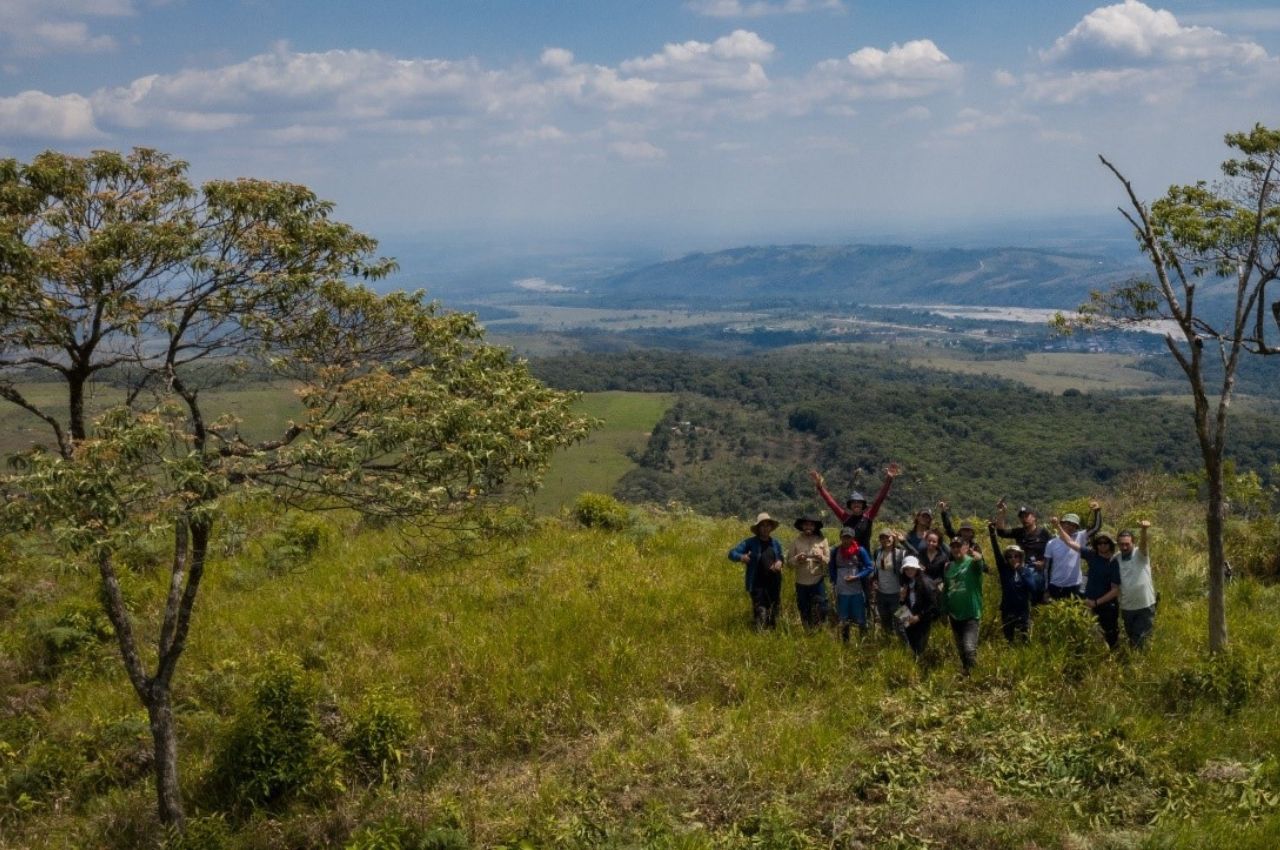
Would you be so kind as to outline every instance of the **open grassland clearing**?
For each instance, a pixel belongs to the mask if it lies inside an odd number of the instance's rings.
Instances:
[[[301,405],[289,383],[257,383],[211,390],[201,394],[204,409],[218,416],[229,413],[240,420],[240,431],[250,440],[265,439],[278,433],[286,421],[301,410]],[[55,442],[51,431],[46,424],[30,413],[7,402],[0,405],[0,457],[28,449],[37,444],[52,446]],[[60,383],[43,382],[18,385],[19,390],[35,405],[66,422],[66,385]],[[91,416],[95,416],[115,404],[122,403],[124,396],[122,390],[105,384],[92,384],[88,393],[86,404]]]
[[[1160,609],[1153,645],[1144,655],[1109,655],[1089,638],[1085,612],[1064,605],[1040,612],[1031,646],[1005,647],[995,622],[999,588],[988,578],[984,635],[974,679],[961,680],[945,624],[934,630],[925,673],[895,641],[842,646],[827,629],[808,635],[798,626],[786,581],[783,624],[772,634],[750,630],[741,571],[723,553],[747,532],[743,521],[636,510],[627,529],[610,533],[545,519],[516,542],[487,546],[470,557],[433,549],[407,559],[392,533],[346,520],[282,516],[269,504],[247,504],[226,521],[176,685],[184,791],[194,823],[231,850],[382,846],[750,848],[911,847],[960,848],[1271,848],[1280,834],[1280,667],[1280,588],[1243,579],[1230,587],[1231,654],[1205,659],[1203,575],[1194,504],[1162,501],[1172,490],[1136,487],[1104,509],[1121,524],[1151,515]],[[157,839],[146,759],[149,736],[100,620],[91,576],[48,561],[32,536],[0,542],[7,569],[0,577],[0,847],[110,848],[146,847]],[[313,720],[273,739],[279,751],[308,753],[306,780],[254,805],[225,803],[228,761],[264,690]],[[165,534],[135,543],[125,591],[146,627],[153,629],[165,575],[147,566],[162,555]],[[446,827],[464,844],[391,845],[386,836]]]
[[[769,314],[756,312],[641,309],[610,309],[579,307],[562,307],[546,305],[515,305],[503,304],[503,308],[517,312],[517,317],[486,322],[486,327],[501,335],[504,325],[533,325],[548,331],[579,329],[588,329],[621,331],[648,328],[683,328],[711,324],[730,324],[765,320]]]
[[[1176,395],[1183,389],[1177,384],[1135,367],[1138,358],[1131,355],[1071,352],[1032,352],[1021,358],[999,359],[977,359],[962,352],[920,348],[907,349],[909,361],[925,368],[971,375],[984,375],[1018,382],[1044,392],[1057,393],[1070,389],[1086,391],[1162,390]]]
[[[620,478],[636,466],[629,453],[642,451],[655,425],[675,400],[674,394],[610,391],[584,395],[575,409],[579,413],[597,418],[603,423],[582,442],[557,453],[544,479],[544,487],[533,498],[534,507],[541,513],[553,513],[570,504],[579,493],[586,491],[609,493]]]

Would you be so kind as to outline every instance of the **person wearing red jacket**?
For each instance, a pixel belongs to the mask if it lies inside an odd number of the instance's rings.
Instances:
[[[844,525],[852,527],[855,533],[855,539],[863,549],[871,549],[872,525],[882,504],[887,496],[894,480],[902,472],[898,463],[890,463],[886,469],[884,481],[873,501],[869,505],[864,494],[858,491],[851,493],[842,507],[826,488],[823,476],[816,470],[811,470],[809,474],[817,489],[819,495],[840,521]]]

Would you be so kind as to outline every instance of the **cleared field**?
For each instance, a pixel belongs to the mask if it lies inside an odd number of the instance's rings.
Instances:
[[[1067,352],[1039,352],[1027,354],[1025,360],[976,360],[951,352],[936,352],[926,349],[917,349],[908,356],[911,362],[926,368],[975,375],[986,375],[1020,382],[1039,390],[1055,393],[1074,388],[1084,391],[1095,390],[1162,389],[1177,395],[1182,387],[1135,367],[1139,359],[1131,355]]]
[[[281,382],[214,391],[200,395],[208,420],[229,413],[241,419],[241,431],[250,439],[264,439],[279,429],[287,419],[300,411],[300,405],[289,384]],[[53,445],[52,430],[33,415],[6,401],[0,401],[0,458],[27,449],[38,444]],[[64,385],[49,382],[21,385],[19,389],[29,401],[65,422],[66,392]],[[91,417],[121,400],[120,391],[98,385],[88,394],[88,407]]]
[[[556,455],[544,480],[544,486],[533,499],[534,508],[540,513],[554,513],[572,502],[579,493],[586,491],[609,493],[620,478],[635,465],[627,455],[629,450],[643,448],[653,427],[674,401],[674,395],[664,394],[612,391],[585,395],[578,404],[578,412],[602,419],[604,424],[590,435],[587,440]]]
[[[713,312],[678,310],[607,309],[534,305],[502,305],[519,314],[518,318],[489,321],[484,324],[499,334],[505,324],[534,324],[545,330],[563,330],[587,328],[618,331],[645,328],[679,328],[710,324],[730,324],[767,318],[767,314],[737,311],[729,312]]]

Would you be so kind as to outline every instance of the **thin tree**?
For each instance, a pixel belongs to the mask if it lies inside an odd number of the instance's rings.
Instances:
[[[1140,200],[1130,181],[1104,156],[1100,162],[1122,183],[1129,206],[1120,208],[1150,264],[1155,279],[1136,280],[1095,294],[1075,318],[1083,323],[1119,324],[1164,320],[1172,324],[1163,341],[1186,378],[1192,396],[1195,432],[1207,481],[1206,521],[1209,589],[1208,645],[1214,653],[1226,648],[1228,637],[1225,602],[1226,562],[1223,535],[1226,507],[1224,472],[1227,459],[1229,416],[1242,356],[1280,354],[1274,336],[1280,329],[1280,299],[1271,287],[1280,273],[1280,131],[1257,125],[1249,132],[1228,134],[1224,141],[1236,154],[1222,163],[1222,180],[1174,186],[1149,206]]]
[[[44,424],[48,440],[22,456],[0,480],[0,523],[9,528],[38,529],[76,558],[93,564],[129,682],[148,713],[155,751],[154,768],[159,818],[181,825],[177,741],[171,694],[174,672],[184,651],[218,519],[230,496],[246,492],[271,493],[279,505],[308,509],[344,508],[427,527],[482,522],[488,506],[535,485],[553,450],[583,437],[590,423],[570,412],[571,395],[547,389],[504,351],[485,344],[474,316],[443,312],[417,294],[379,295],[350,281],[383,277],[395,267],[374,255],[376,241],[329,217],[332,207],[301,186],[258,180],[212,181],[197,189],[186,178],[186,164],[149,149],[125,155],[101,151],[83,158],[48,151],[28,163],[0,160],[0,396]],[[266,374],[302,410],[267,439],[244,433],[237,419],[214,404],[209,390],[248,372]],[[122,592],[120,550],[130,540],[159,529],[172,539],[167,594],[135,613]],[[50,380],[63,388],[62,402],[47,406],[26,388]],[[150,646],[139,635],[139,617],[160,624]]]

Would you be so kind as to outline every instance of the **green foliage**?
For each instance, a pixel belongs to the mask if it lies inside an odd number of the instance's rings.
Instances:
[[[424,827],[408,822],[397,816],[392,816],[380,822],[366,826],[359,830],[345,846],[343,850],[469,850],[470,845],[464,833],[452,827]]]
[[[761,509],[785,516],[798,515],[820,504],[806,473],[812,467],[824,472],[836,497],[853,488],[874,492],[886,463],[899,460],[905,467],[881,513],[888,521],[945,498],[960,515],[987,516],[999,496],[1038,507],[1046,519],[1053,503],[1093,495],[1106,502],[1124,477],[1149,472],[1175,473],[1197,468],[1200,458],[1191,424],[1182,407],[1149,399],[1109,398],[1104,403],[1115,416],[1100,416],[1098,397],[1044,394],[994,377],[933,372],[886,352],[796,350],[747,358],[716,358],[653,352],[559,357],[538,362],[538,373],[557,386],[588,391],[606,388],[682,394],[653,429],[645,450],[635,456],[639,466],[622,477],[613,494],[631,503],[680,501],[706,514],[752,516]],[[1280,422],[1239,411],[1233,452],[1240,467],[1267,470],[1280,458]],[[811,400],[796,405],[796,388],[810,386],[815,369],[825,375],[820,405]],[[789,421],[791,411],[811,411],[819,418],[799,431]],[[1062,429],[1063,421],[1087,423],[1087,427]]]
[[[215,814],[187,819],[182,828],[171,827],[167,832],[162,850],[231,850],[234,846],[232,832],[223,816]]]
[[[1228,716],[1236,714],[1247,704],[1261,683],[1262,673],[1256,660],[1241,650],[1231,650],[1209,657],[1195,659],[1164,673],[1157,685],[1161,708],[1169,712],[1182,712],[1199,705],[1213,708]]]
[[[77,600],[56,611],[35,620],[30,626],[31,640],[34,650],[34,667],[46,675],[51,675],[67,664],[86,657],[90,650],[111,640],[114,635],[113,627],[99,606],[82,600]]]
[[[332,537],[332,529],[325,521],[315,516],[298,513],[288,513],[278,529],[262,538],[259,542],[263,552],[266,565],[271,571],[279,573],[304,565]]]
[[[1074,600],[1064,600],[1035,608],[1032,640],[1042,655],[1041,662],[1049,669],[1060,670],[1067,678],[1077,678],[1104,663],[1108,655],[1107,647],[1093,614],[1081,603]]]
[[[611,496],[595,493],[583,493],[574,501],[573,514],[579,523],[585,527],[616,531],[627,528],[632,521],[629,509]]]
[[[400,770],[415,726],[412,709],[408,703],[382,691],[375,691],[366,695],[352,713],[342,746],[364,776],[384,782],[390,781]]]
[[[215,757],[209,781],[216,794],[236,808],[254,808],[271,805],[304,790],[323,794],[336,784],[334,755],[322,735],[317,715],[318,694],[315,686],[305,675],[296,660],[280,654],[272,654],[254,682],[250,699],[237,714]]]

